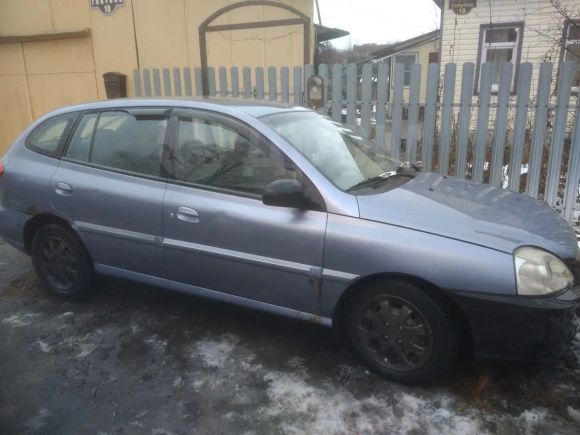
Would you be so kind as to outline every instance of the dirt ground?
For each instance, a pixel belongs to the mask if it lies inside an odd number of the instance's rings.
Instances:
[[[427,387],[406,387],[383,380],[367,371],[333,333],[325,328],[121,281],[99,280],[99,291],[89,302],[69,303],[45,295],[39,287],[28,258],[0,242],[0,434],[182,434],[197,433],[230,434],[322,433],[445,434],[497,433],[506,434],[576,434],[580,432],[580,334],[565,359],[548,368],[505,367],[501,371],[469,365],[456,370],[450,377]]]

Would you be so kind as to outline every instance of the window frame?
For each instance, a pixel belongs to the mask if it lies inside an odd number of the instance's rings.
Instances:
[[[580,19],[568,19],[564,21],[564,26],[562,35],[560,55],[559,64],[560,65],[565,61],[568,53],[568,47],[570,26],[575,25],[580,27]],[[580,87],[576,86],[572,86],[571,90],[573,95],[579,95]],[[579,44],[580,44],[580,38],[572,40]],[[576,61],[580,63],[580,60]]]
[[[129,176],[157,181],[167,182],[168,173],[165,162],[168,158],[169,141],[171,140],[171,120],[173,108],[170,106],[131,106],[127,107],[115,107],[99,108],[80,111],[78,116],[68,134],[66,141],[61,148],[60,159],[67,162],[106,171]],[[160,167],[159,176],[145,174],[97,164],[91,162],[68,158],[66,155],[70,146],[71,141],[84,116],[95,113],[98,114],[97,120],[93,128],[90,147],[92,149],[101,114],[104,112],[125,112],[140,111],[138,110],[164,111],[167,121],[164,138],[162,146],[163,148],[160,163]]]
[[[391,75],[394,76],[394,69],[396,64],[399,63],[403,63],[401,62],[397,62],[397,57],[402,56],[413,56],[414,58],[414,62],[412,63],[418,63],[419,52],[408,52],[404,51],[406,52],[400,52],[393,55],[392,70]],[[406,72],[411,73],[411,69],[408,70],[404,70],[403,79],[403,87],[405,88],[409,88],[410,86],[410,81],[409,79],[409,84],[405,84],[404,82],[405,74]]]
[[[517,95],[517,86],[522,50],[525,25],[524,21],[506,22],[482,24],[480,26],[478,45],[478,50],[475,77],[474,86],[474,95],[479,95],[480,89],[481,67],[483,63],[484,46],[487,45],[488,49],[492,46],[499,48],[514,48],[515,52],[514,72],[512,78],[512,83],[510,93],[512,95]],[[513,43],[486,43],[485,40],[486,31],[496,29],[501,29],[504,28],[518,28],[518,40]],[[497,94],[498,90],[493,88],[492,83],[492,94]]]
[[[26,148],[33,152],[53,158],[58,159],[62,156],[63,150],[68,142],[72,132],[76,129],[77,124],[83,112],[81,111],[71,111],[73,112],[68,112],[57,114],[46,119],[33,128],[27,135],[24,144]],[[55,119],[66,116],[70,116],[73,122],[65,128],[61,137],[58,145],[54,151],[49,151],[36,146],[31,143],[31,137],[33,133]]]
[[[249,138],[258,140],[260,143],[255,145],[261,148],[266,146],[275,148],[286,161],[291,164],[294,169],[304,181],[305,189],[310,188],[314,195],[311,202],[313,206],[307,210],[326,212],[326,206],[323,198],[315,184],[311,180],[284,151],[255,128],[237,118],[221,112],[213,111],[197,108],[178,107],[174,109],[169,123],[171,132],[168,145],[172,156],[176,152],[178,144],[178,127],[180,118],[196,117],[214,122],[223,124]],[[207,185],[178,179],[176,175],[175,167],[174,163],[175,159],[170,159],[167,165],[168,170],[167,182],[173,184],[196,189],[251,199],[262,202],[262,195],[221,187]]]

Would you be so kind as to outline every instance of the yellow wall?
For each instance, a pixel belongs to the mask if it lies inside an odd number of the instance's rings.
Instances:
[[[419,100],[424,103],[426,96],[427,77],[429,61],[429,53],[438,51],[438,40],[434,38],[434,40],[415,46],[397,54],[400,55],[409,54],[413,54],[417,56],[417,63],[421,66],[420,85]],[[405,102],[409,102],[409,86],[404,86],[403,97]],[[393,65],[394,63],[395,56],[393,56]],[[393,97],[392,91],[390,97]]]
[[[95,9],[91,9],[89,0],[0,0],[0,155],[32,120],[55,108],[70,104],[106,98],[102,75],[110,70],[127,74],[127,88],[129,96],[133,95],[132,71],[136,68],[193,67],[200,66],[200,53],[198,29],[202,21],[215,11],[239,0],[125,0],[125,5],[117,8],[111,16],[105,16]],[[207,33],[208,66],[221,67],[294,66],[303,64],[303,30],[301,26],[282,27]],[[234,10],[219,17],[213,24],[220,24],[294,18],[292,14],[284,10],[267,6],[252,6]],[[89,29],[90,36],[46,41],[31,41],[11,43],[1,42],[1,37],[55,34],[66,32],[77,32]],[[313,13],[313,0],[275,0],[292,6],[311,18]],[[311,57],[314,47],[314,32],[311,28]]]

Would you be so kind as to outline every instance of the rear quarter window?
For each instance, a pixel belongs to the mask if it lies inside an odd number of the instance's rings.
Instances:
[[[84,115],[70,141],[66,155],[68,159],[95,165],[105,168],[149,176],[161,177],[161,159],[168,118],[164,111],[143,109],[129,109],[127,110],[109,110],[98,113],[89,113]]]
[[[72,127],[79,113],[66,113],[68,114],[58,115],[43,122],[32,131],[27,138],[26,142],[26,146],[30,149],[39,153],[51,156],[58,156],[60,152],[68,133]]]

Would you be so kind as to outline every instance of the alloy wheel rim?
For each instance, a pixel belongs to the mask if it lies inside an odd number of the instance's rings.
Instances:
[[[415,370],[425,365],[432,353],[432,336],[431,327],[419,309],[409,301],[399,297],[382,295],[371,299],[362,307],[357,324],[357,332],[369,355],[380,365],[388,369],[403,372]]]
[[[59,237],[53,236],[49,236],[44,239],[40,246],[39,264],[43,274],[53,288],[61,292],[65,292],[70,291],[77,281],[79,274],[78,264],[72,249],[66,241]]]

